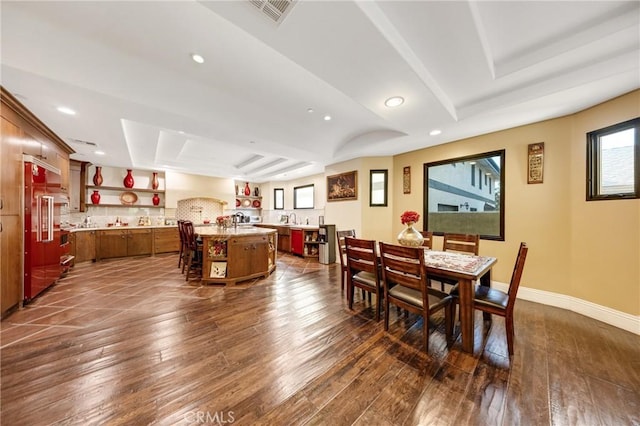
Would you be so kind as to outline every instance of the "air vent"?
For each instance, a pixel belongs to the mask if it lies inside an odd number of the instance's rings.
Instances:
[[[96,143],[82,140],[76,139],[72,139],[71,137],[70,141],[77,144],[81,144],[90,146],[95,147],[99,146]]]
[[[294,3],[294,0],[249,0],[249,4],[250,3],[261,11],[274,22],[279,23],[282,21],[285,16],[291,9]]]

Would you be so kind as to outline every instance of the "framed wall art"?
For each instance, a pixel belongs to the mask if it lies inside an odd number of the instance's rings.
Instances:
[[[352,171],[330,176],[327,176],[327,201],[334,201],[357,200],[357,171]]]
[[[543,175],[544,153],[544,141],[539,143],[529,144],[528,147],[528,184],[543,183]]]
[[[403,193],[406,194],[410,194],[411,192],[411,175],[410,166],[405,166],[403,169]]]

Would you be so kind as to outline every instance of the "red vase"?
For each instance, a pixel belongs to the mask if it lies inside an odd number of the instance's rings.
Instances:
[[[154,206],[155,206],[159,205],[160,201],[160,198],[158,194],[156,193],[155,193],[152,198],[152,202]]]
[[[159,186],[159,182],[157,174],[157,172],[153,172],[153,175],[151,183],[152,184],[152,188],[153,190],[157,190]]]
[[[127,169],[127,174],[124,179],[123,182],[125,188],[133,188],[134,184],[134,179],[132,175],[132,171],[131,169]]]
[[[244,192],[245,196],[250,196],[251,194],[251,190],[247,181],[245,184]]]
[[[94,189],[93,193],[90,198],[93,204],[99,204],[101,196],[100,198],[100,196],[99,191],[95,190]]]
[[[95,186],[101,186],[103,182],[103,178],[101,172],[101,166],[96,166],[95,174],[94,174],[93,178],[93,182]]]

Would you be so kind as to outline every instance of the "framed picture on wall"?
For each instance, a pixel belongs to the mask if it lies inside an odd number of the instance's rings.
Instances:
[[[357,171],[352,171],[326,177],[327,178],[327,201],[334,201],[357,200]]]

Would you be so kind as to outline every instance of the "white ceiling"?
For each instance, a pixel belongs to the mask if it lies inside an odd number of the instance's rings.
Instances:
[[[248,1],[36,2],[1,2],[2,84],[77,152],[71,158],[111,166],[172,170],[253,181],[287,180],[323,172],[326,165],[358,157],[387,156],[572,113],[640,87],[640,2],[636,1],[495,1],[297,1],[277,24]],[[396,94],[405,98],[405,104],[393,109],[384,106],[384,100]],[[74,117],[57,112],[57,106],[66,106],[78,112]],[[194,51],[205,57],[201,66],[190,59]],[[443,131],[439,136],[429,136],[434,128]],[[97,157],[95,150],[107,152]]]

